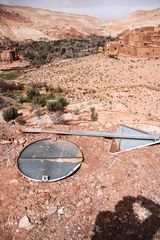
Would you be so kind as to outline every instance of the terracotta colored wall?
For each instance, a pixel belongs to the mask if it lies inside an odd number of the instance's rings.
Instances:
[[[14,61],[19,60],[19,58],[18,54],[16,50],[3,50],[1,54],[0,53],[0,57],[3,63],[4,62],[10,63]]]
[[[155,27],[157,28],[151,27],[143,27],[145,28],[136,29],[132,31],[127,30],[122,34],[120,36],[118,41],[110,43],[111,44],[107,43],[105,47],[105,52],[118,54],[134,56],[141,57],[155,57],[160,56],[160,27]]]

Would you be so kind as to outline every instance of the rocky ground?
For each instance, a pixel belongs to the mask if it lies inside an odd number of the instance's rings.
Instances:
[[[87,57],[75,59],[69,59],[61,61],[57,63],[52,63],[42,66],[35,71],[26,74],[26,76],[21,77],[19,81],[26,84],[39,83],[44,83],[53,86],[60,86],[68,91],[68,95],[67,96],[71,103],[88,102],[99,102],[106,106],[106,109],[117,110],[126,110],[134,113],[147,114],[155,116],[159,116],[158,110],[160,107],[160,59],[127,59],[129,58],[112,59],[102,54],[96,54]]]
[[[21,150],[30,143],[40,139],[49,138],[47,134],[34,135],[22,133],[23,128],[36,127],[68,130],[67,129],[110,131],[115,131],[117,124],[124,124],[160,135],[160,120],[159,111],[160,97],[159,88],[160,64],[159,60],[111,59],[102,54],[78,59],[65,60],[55,64],[45,65],[20,77],[19,81],[29,84],[43,82],[49,85],[59,85],[69,91],[67,96],[71,103],[63,117],[70,119],[69,125],[55,125],[52,116],[37,116],[27,120],[27,126],[21,126],[14,122],[4,123],[1,118],[0,129],[0,169],[1,173],[0,184],[1,188],[0,203],[1,208],[0,217],[0,240],[20,240],[24,238],[28,240],[54,240],[102,240],[117,240],[122,239],[126,240],[135,239],[141,240],[152,239],[156,240],[160,239],[160,193],[159,189],[160,181],[159,175],[160,169],[159,165],[160,155],[159,145],[152,146],[121,153],[114,155],[110,153],[111,141],[103,138],[75,137],[77,136],[54,137],[58,139],[66,139],[78,144],[84,155],[84,160],[80,169],[72,176],[60,181],[52,183],[39,183],[30,181],[21,175],[17,168],[17,159]],[[98,113],[98,121],[90,121],[89,109],[91,106],[95,106]],[[25,108],[21,110],[27,118],[29,114]]]

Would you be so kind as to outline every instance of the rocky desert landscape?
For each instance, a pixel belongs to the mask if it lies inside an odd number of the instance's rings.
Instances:
[[[65,136],[45,133],[34,134],[31,130],[50,131],[67,131],[72,130],[85,131],[115,131],[118,125],[126,125],[160,137],[160,55],[137,58],[132,56],[105,52],[105,38],[95,37],[101,24],[98,20],[91,17],[60,14],[64,17],[61,23],[65,29],[65,33],[61,30],[60,17],[59,13],[22,7],[1,5],[0,11],[1,25],[1,55],[3,52],[3,59],[1,59],[0,88],[0,167],[1,174],[0,183],[0,240],[61,240],[160,240],[160,234],[160,148],[159,144],[113,154],[110,152],[112,140],[100,137]],[[52,182],[37,182],[24,177],[16,166],[19,155],[24,148],[35,141],[51,138],[53,142],[64,140],[70,141],[78,145],[83,154],[83,162],[80,168],[72,175],[60,181]],[[49,61],[42,62],[38,54],[42,52],[42,45],[46,50],[53,48],[53,53],[57,47],[60,54],[64,47],[69,53],[71,46],[78,55],[53,55]],[[160,17],[159,10],[150,11],[147,15],[148,26],[158,26]],[[23,41],[29,37],[31,28],[35,28],[39,31],[27,47],[18,36],[22,33],[19,27],[20,22],[26,36],[22,34]],[[47,38],[53,41],[51,27],[53,19],[57,19],[60,34],[55,34],[57,42],[43,42],[42,37]],[[81,35],[66,35],[66,27],[64,22],[71,27],[70,21],[75,23],[77,28]],[[145,21],[136,20],[137,27],[145,26]],[[46,26],[42,25],[40,19],[42,15],[46,16]],[[9,37],[13,32],[18,40],[13,43]],[[35,65],[31,58],[38,56],[39,64]],[[141,11],[136,13],[142,20],[145,13]],[[27,14],[34,12],[35,16],[31,21]],[[25,56],[26,49],[30,50],[30,59]],[[160,35],[155,42],[158,47]],[[18,51],[17,60],[14,60],[16,51]],[[107,37],[106,42],[115,40]],[[13,50],[9,50],[9,46],[14,46]],[[69,18],[76,18],[77,22],[72,20]],[[151,47],[148,40],[148,45],[143,47]],[[135,12],[132,17],[135,22]],[[124,24],[123,29],[129,28]],[[23,132],[31,129],[30,133]],[[83,55],[87,49],[91,50]],[[95,35],[90,37],[94,30]],[[109,28],[102,29],[107,32]],[[116,30],[112,31],[117,35]],[[31,57],[32,50],[34,53]]]
[[[112,21],[102,25],[97,31],[98,34],[102,35],[111,34],[116,35],[114,34],[119,34],[125,30],[128,29],[132,30],[133,29],[142,27],[153,26],[157,26],[160,22],[159,16],[160,12],[160,8],[156,8],[158,9],[150,10],[139,10],[135,11],[131,14],[129,16],[118,19]]]
[[[43,39],[47,39],[52,40],[64,38],[64,39],[76,37],[82,37],[91,34],[94,30],[96,26],[98,27],[101,21],[93,17],[83,15],[73,14],[69,14],[61,12],[57,12],[48,10],[26,7],[10,6],[0,4],[0,16],[1,20],[0,25],[1,26],[0,33],[0,37],[5,37],[14,38],[19,41],[22,41],[26,39],[38,40]]]

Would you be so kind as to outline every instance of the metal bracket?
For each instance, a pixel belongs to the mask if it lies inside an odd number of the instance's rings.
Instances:
[[[49,176],[46,176],[42,175],[42,181],[47,182],[48,182],[49,178]]]

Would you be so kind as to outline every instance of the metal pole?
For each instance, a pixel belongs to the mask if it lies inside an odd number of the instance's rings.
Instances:
[[[145,136],[145,132],[143,135],[130,135],[120,134],[113,132],[104,132],[92,131],[94,132],[86,131],[47,131],[37,130],[30,131],[32,130],[27,130],[23,132],[26,133],[44,133],[51,134],[66,135],[83,136],[92,137],[96,137],[113,138],[130,139],[140,139],[149,140],[153,140],[157,141],[160,140],[160,136],[146,134]]]

